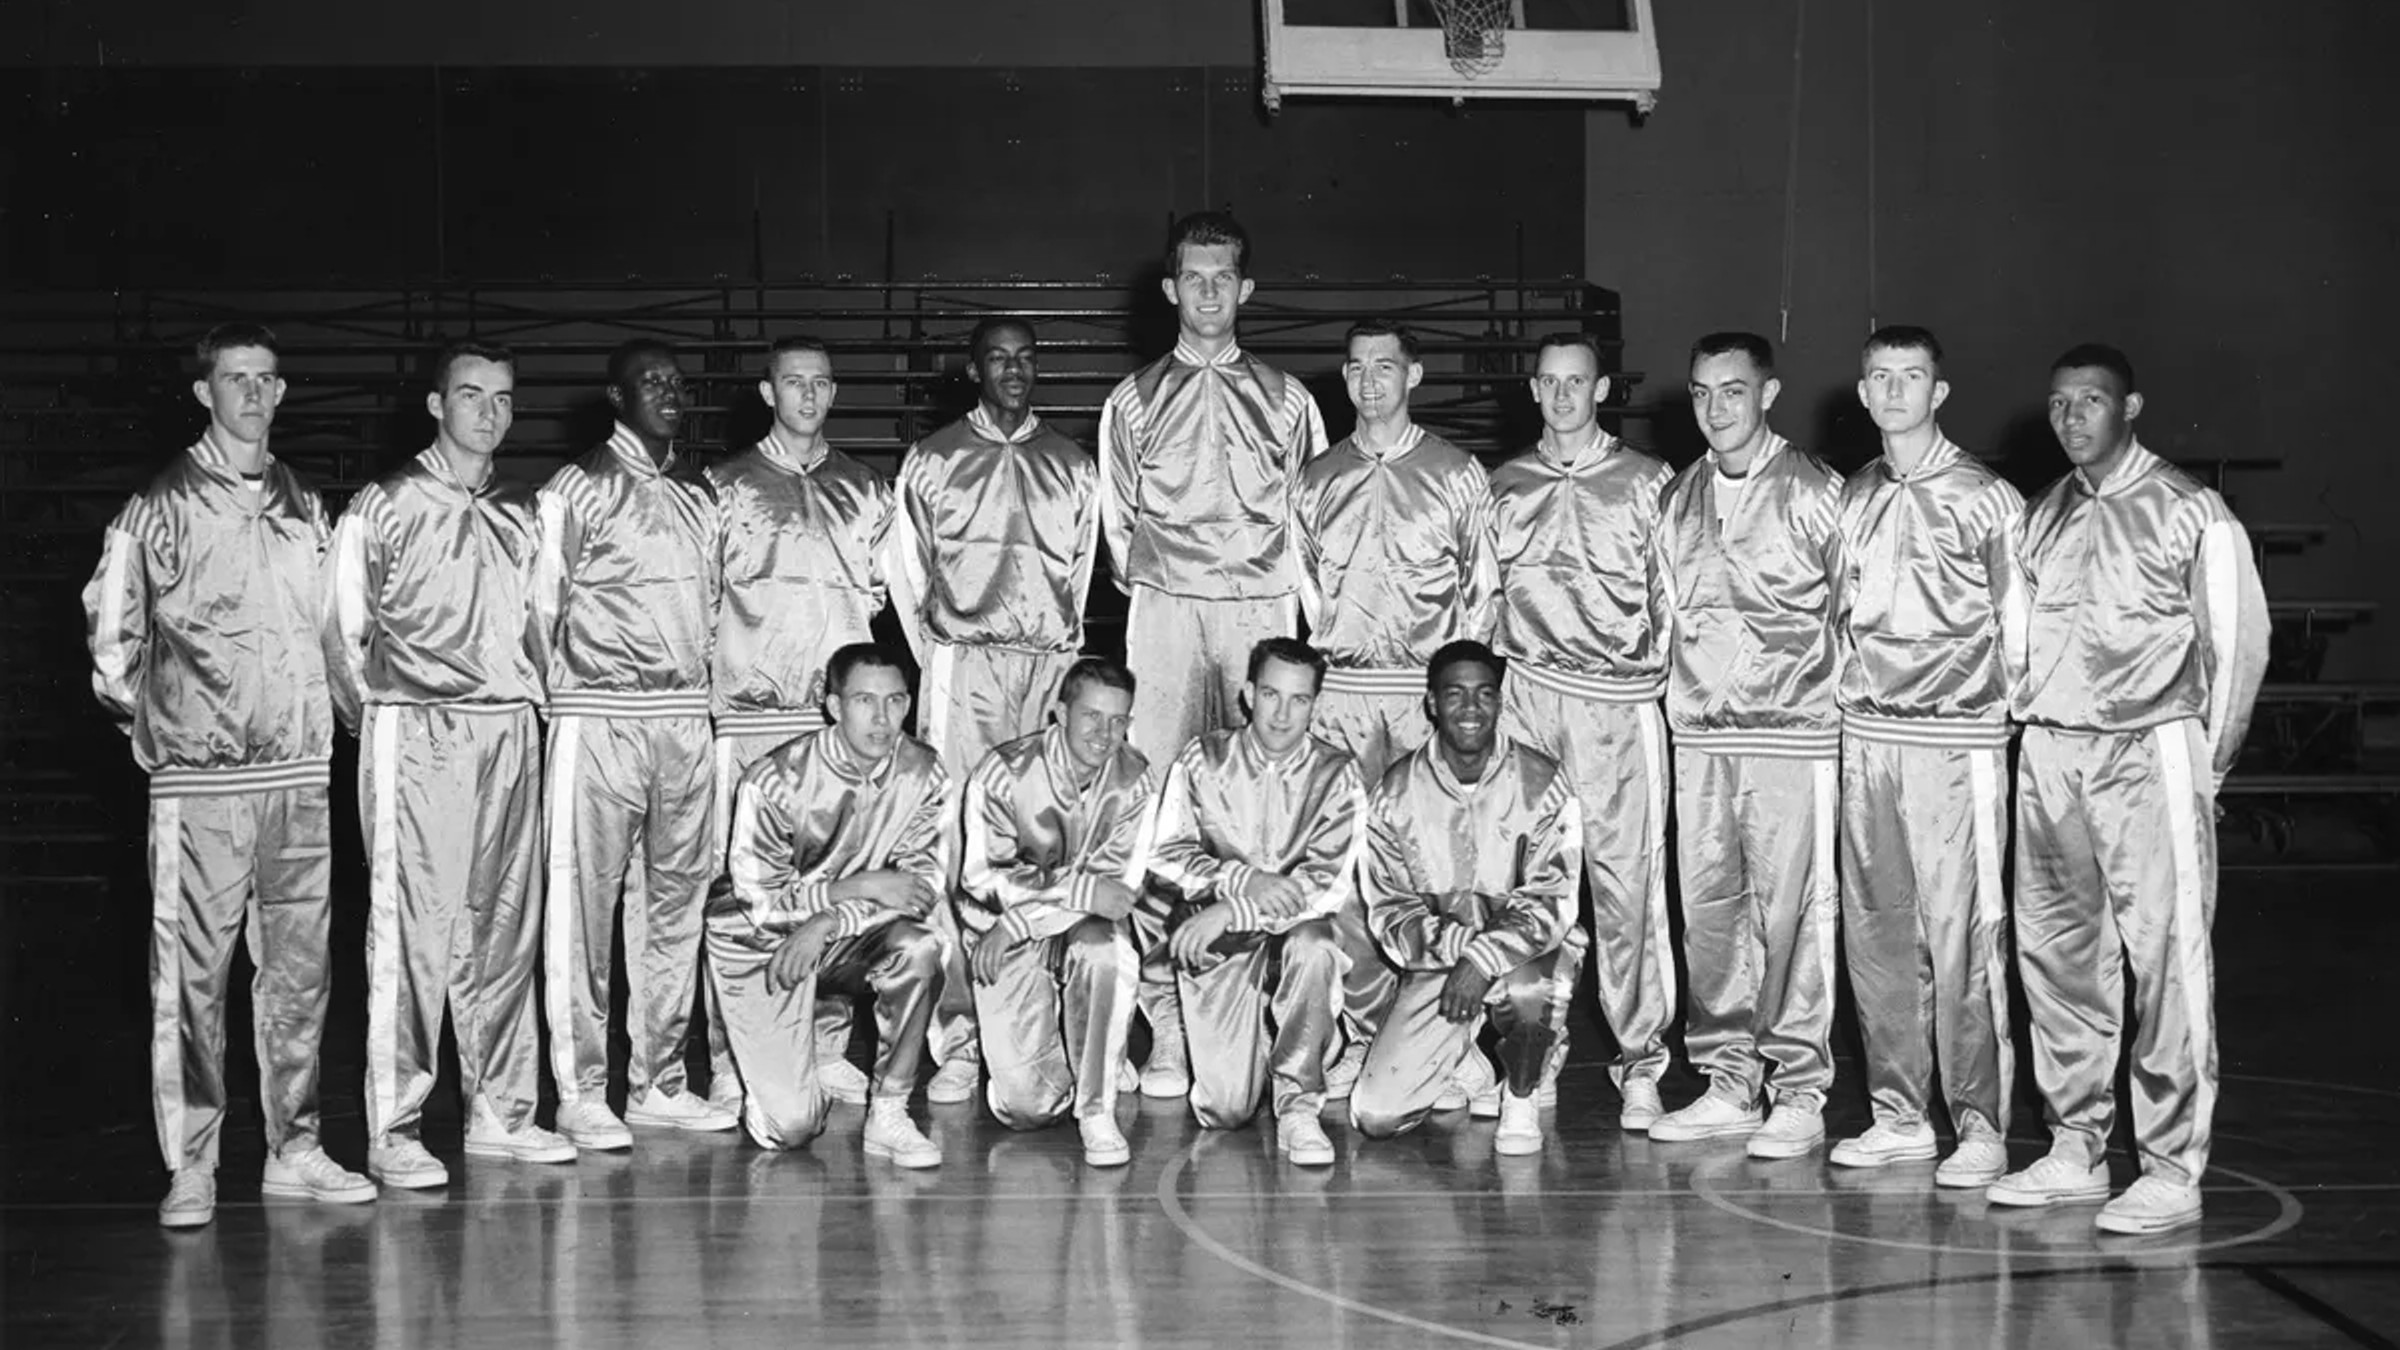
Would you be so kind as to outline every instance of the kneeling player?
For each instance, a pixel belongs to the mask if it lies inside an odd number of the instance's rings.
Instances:
[[[1207,1128],[1238,1128],[1254,1115],[1262,1087],[1270,1081],[1280,1148],[1297,1165],[1329,1165],[1335,1153],[1317,1118],[1325,1099],[1324,1057],[1337,1028],[1346,966],[1333,919],[1354,887],[1365,789],[1352,756],[1309,734],[1327,658],[1296,638],[1272,637],[1255,645],[1248,661],[1248,725],[1201,734],[1176,759],[1161,790],[1153,871],[1181,891],[1180,921],[1170,938],[1191,1061],[1194,1115]]]
[[[1113,1118],[1140,965],[1126,926],[1144,876],[1152,790],[1147,761],[1125,743],[1135,692],[1133,675],[1115,661],[1085,656],[1069,667],[1060,684],[1058,716],[1046,730],[1002,744],[983,760],[969,781],[964,808],[963,890],[973,906],[960,909],[961,923],[977,932],[971,966],[990,1110],[1012,1130],[1054,1124],[1072,1105],[1090,1165],[1126,1164],[1131,1153]]]
[[[945,773],[930,748],[899,731],[911,700],[899,661],[875,645],[859,643],[837,649],[826,668],[828,727],[788,741],[750,767],[737,792],[730,842],[731,892],[712,897],[707,918],[707,950],[736,1066],[746,1091],[742,1123],[759,1145],[776,1150],[801,1147],[821,1131],[832,1099],[819,1070],[813,1015],[818,989],[873,994],[879,1040],[865,1130],[865,1153],[916,1169],[939,1164],[939,1149],[916,1128],[907,1114],[928,1024],[942,985],[942,945],[925,918],[947,886],[951,798]]]
[[[1487,1008],[1495,1021],[1506,1079],[1495,1146],[1501,1154],[1537,1153],[1544,1143],[1535,1096],[1550,1047],[1560,1033],[1584,951],[1575,917],[1582,834],[1578,801],[1554,760],[1497,734],[1506,662],[1481,644],[1461,641],[1444,646],[1429,663],[1427,708],[1435,739],[1395,765],[1374,792],[1369,809],[1363,887],[1370,926],[1385,955],[1403,971],[1397,1000],[1372,1046],[1351,1100],[1353,1126],[1374,1139],[1399,1135],[1422,1123],[1465,1060],[1470,1079],[1490,1079],[1474,1039]]]

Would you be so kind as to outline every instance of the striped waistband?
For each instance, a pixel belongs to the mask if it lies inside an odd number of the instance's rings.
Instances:
[[[516,715],[532,711],[536,707],[531,701],[487,702],[453,702],[439,701],[411,702],[370,700],[364,705],[368,710],[390,708],[432,710],[469,715]]]
[[[1425,690],[1425,673],[1422,668],[1353,668],[1331,667],[1326,671],[1321,692],[1379,696],[1422,694]]]
[[[548,707],[552,716],[585,716],[609,718],[676,716],[706,717],[709,712],[709,695],[702,690],[621,691],[596,690],[554,691]]]
[[[1520,661],[1510,664],[1510,676],[1533,686],[1568,696],[1615,703],[1648,703],[1662,699],[1666,688],[1666,676],[1663,670],[1651,675],[1631,677],[1580,674]]]
[[[728,710],[719,712],[715,718],[716,729],[721,736],[759,736],[772,734],[795,736],[818,730],[827,725],[821,709],[812,707],[804,709]]]
[[[1695,730],[1673,729],[1674,745],[1712,754],[1802,759],[1839,759],[1840,731],[1839,726],[1820,728],[1744,728]]]
[[[1843,713],[1843,734],[1865,742],[1953,749],[2006,749],[2011,729],[2007,721],[1931,718],[1906,718],[1859,712]]]
[[[204,768],[180,767],[161,768],[150,775],[150,795],[155,798],[226,795],[328,787],[330,782],[330,756],[271,763]]]

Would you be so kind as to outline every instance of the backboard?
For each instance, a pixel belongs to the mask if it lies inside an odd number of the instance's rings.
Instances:
[[[1328,95],[1397,97],[1547,99],[1632,102],[1645,113],[1655,104],[1662,74],[1650,0],[1263,0],[1264,73],[1261,94],[1270,112],[1288,95]]]

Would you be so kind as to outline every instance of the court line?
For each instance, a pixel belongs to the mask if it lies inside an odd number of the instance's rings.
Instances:
[[[2395,1342],[2360,1323],[2336,1307],[2294,1283],[2272,1268],[2263,1265],[2248,1268],[2245,1273],[2255,1282],[2270,1290],[2322,1323],[2342,1333],[2355,1344],[2385,1350],[2394,1350]]]

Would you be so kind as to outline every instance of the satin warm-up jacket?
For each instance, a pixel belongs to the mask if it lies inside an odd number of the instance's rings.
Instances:
[[[2027,510],[2015,544],[2029,596],[2026,671],[2014,699],[2016,716],[2026,723],[2081,731],[2132,732],[2191,718],[2202,722],[2220,780],[2239,750],[2266,664],[2270,623],[2248,536],[2219,495],[2135,442],[2103,483],[2094,486],[2076,469],[2045,490]]]
[[[1103,523],[1121,589],[1139,586],[1199,599],[1269,598],[1289,595],[1298,587],[1290,531],[1291,492],[1302,465],[1325,450],[1326,436],[1316,403],[1301,382],[1230,345],[1212,360],[1180,342],[1173,352],[1121,381],[1102,409],[1099,458]]]
[[[887,564],[901,621],[921,661],[933,642],[1070,653],[1081,647],[1083,612],[1099,542],[1098,470],[1087,452],[1036,416],[1029,416],[1013,435],[1004,435],[980,406],[966,418],[939,430],[912,449],[900,469],[891,561]]]
[[[1444,644],[1456,639],[1488,637],[1498,577],[1492,541],[1492,506],[1488,475],[1479,463],[1451,443],[1412,424],[1395,447],[1376,452],[1353,436],[1302,466],[1293,502],[1301,556],[1300,593],[1314,642],[1338,669],[1399,672],[1403,692],[1420,684],[1425,661]]]
[[[128,502],[105,531],[101,561],[83,594],[96,695],[111,712],[128,721],[135,761],[150,775],[153,796],[205,795],[322,786],[328,781],[333,724],[322,643],[322,585],[330,533],[322,501],[290,468],[268,455],[257,488],[249,487],[214,442],[204,436]]]
[[[791,457],[771,434],[749,451],[704,471],[715,496],[721,585],[715,622],[712,707],[719,732],[730,734],[798,733],[820,726],[824,660],[838,646],[869,640],[871,620],[886,600],[882,554],[894,519],[894,494],[882,478],[850,456],[821,444],[805,462]]]
[[[1175,887],[1188,905],[1224,904],[1231,907],[1229,931],[1279,934],[1306,920],[1333,917],[1354,893],[1365,837],[1366,788],[1353,757],[1312,735],[1279,759],[1270,757],[1247,728],[1209,732],[1192,740],[1172,764],[1160,789],[1152,867],[1153,876]],[[1299,913],[1270,917],[1243,893],[1251,876],[1261,874],[1290,876],[1308,893],[1308,902]]]
[[[763,933],[787,933],[822,912],[834,915],[836,939],[860,936],[907,915],[865,899],[830,900],[832,884],[864,872],[890,869],[906,873],[924,882],[934,895],[946,897],[955,842],[951,784],[934,751],[919,741],[902,735],[881,762],[865,762],[852,752],[837,727],[826,727],[786,742],[750,766],[737,789],[729,852],[730,887],[710,897],[710,919],[745,919]]]
[[[1832,579],[1838,565],[1837,507],[1843,479],[1834,470],[1773,434],[1744,477],[1729,489],[1739,493],[1722,528],[1717,515],[1717,458],[1713,450],[1677,475],[1662,496],[1661,553],[1673,619],[1666,710],[1677,745],[1710,752],[1827,759],[1839,754],[1840,719],[1835,700]]]
[[[1078,786],[1079,770],[1068,750],[1063,729],[1055,725],[997,747],[973,772],[963,801],[962,887],[971,903],[960,906],[961,921],[978,933],[997,929],[1016,942],[1062,934],[1092,915],[1092,893],[1099,878],[1113,879],[1138,893],[1147,872],[1150,853],[1153,783],[1146,758],[1122,745],[1089,781]]]
[[[1661,494],[1673,475],[1666,464],[1601,433],[1578,453],[1562,450],[1546,432],[1539,446],[1508,461],[1491,475],[1500,586],[1494,647],[1512,661],[1511,676],[1563,692],[1614,702],[1650,702],[1662,697],[1666,683],[1668,636],[1672,629],[1660,550]]]
[[[1442,758],[1438,742],[1429,742],[1396,764],[1371,794],[1362,887],[1370,929],[1385,955],[1404,971],[1445,971],[1464,958],[1493,980],[1559,946],[1574,924],[1582,872],[1580,807],[1565,777],[1550,758],[1505,737],[1495,749],[1479,782],[1461,783]]]
[[[536,655],[545,665],[551,714],[604,716],[707,716],[712,634],[719,585],[716,507],[711,490],[685,457],[674,455],[662,472],[632,431],[620,424],[609,441],[557,471],[537,496],[541,531],[531,607]]]
[[[1846,733],[1864,740],[1971,749],[2005,749],[2012,672],[2022,668],[2022,652],[2008,635],[2022,635],[2024,595],[2013,545],[2024,506],[2017,490],[1938,433],[1935,443],[1906,477],[1882,456],[1844,482],[1839,507],[1840,566],[1836,575],[1834,631],[1841,661],[1837,695]]]
[[[365,705],[433,705],[532,706],[542,703],[542,684],[528,640],[528,614],[538,532],[534,492],[491,476],[480,489],[462,484],[437,448],[427,448],[404,467],[358,492],[334,529],[326,660],[336,709],[345,725],[357,728]]]

